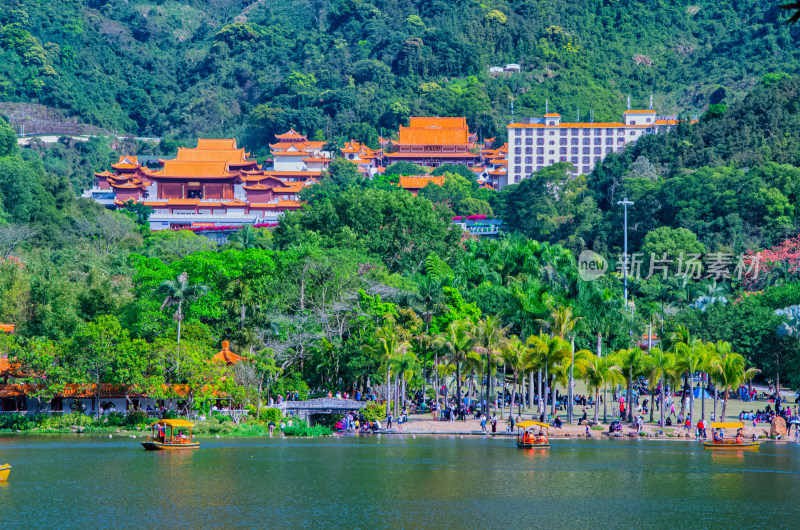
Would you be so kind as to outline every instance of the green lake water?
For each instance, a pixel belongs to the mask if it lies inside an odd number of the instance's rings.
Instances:
[[[440,527],[457,528],[514,527],[622,528],[797,527],[800,510],[800,447],[793,444],[763,444],[759,452],[725,456],[703,450],[699,444],[667,441],[555,440],[550,451],[517,449],[512,439],[365,436],[302,440],[280,439],[203,439],[199,450],[172,452],[144,452],[137,440],[121,437],[70,435],[38,436],[0,436],[0,463],[8,461],[13,467],[9,483],[0,484],[0,527],[29,528],[161,528]]]

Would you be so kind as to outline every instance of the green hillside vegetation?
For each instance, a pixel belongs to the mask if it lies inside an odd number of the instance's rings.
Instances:
[[[751,0],[733,3],[676,1],[657,4],[631,0],[594,0],[579,3],[557,0],[482,3],[447,0],[405,2],[356,0],[272,2],[261,0],[204,1],[82,0],[1,0],[0,5],[0,97],[12,101],[35,101],[68,111],[88,123],[117,131],[192,139],[199,135],[234,135],[255,150],[263,150],[273,134],[294,126],[313,137],[340,138],[356,137],[374,145],[381,128],[392,131],[410,115],[465,115],[472,129],[487,137],[503,137],[513,98],[517,116],[543,113],[545,100],[568,119],[593,117],[598,121],[618,119],[629,94],[635,106],[645,106],[651,93],[660,112],[699,111],[735,98],[757,84],[766,72],[798,72],[800,49],[795,45],[800,29],[784,24],[789,16],[769,0]],[[520,75],[489,77],[487,67],[514,62],[523,67]]]

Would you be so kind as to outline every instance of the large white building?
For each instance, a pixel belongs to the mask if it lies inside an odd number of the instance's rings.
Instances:
[[[558,162],[570,162],[574,167],[573,175],[587,174],[609,153],[622,152],[626,145],[635,141],[643,135],[663,132],[679,123],[674,116],[657,116],[654,110],[629,110],[624,113],[621,123],[562,123],[560,114],[549,113],[540,118],[531,118],[508,125],[508,169],[506,174],[499,179],[499,188],[519,182],[542,168]]]

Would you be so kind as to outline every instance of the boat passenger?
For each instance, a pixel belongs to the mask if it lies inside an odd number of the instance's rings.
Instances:
[[[713,440],[715,444],[719,444],[723,443],[723,440],[722,435],[720,430],[715,430],[713,438]]]
[[[741,428],[738,432],[737,430],[736,440],[736,444],[742,444],[743,442],[743,438]]]

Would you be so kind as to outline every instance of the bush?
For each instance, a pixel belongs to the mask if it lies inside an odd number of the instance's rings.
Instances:
[[[368,405],[360,410],[366,421],[378,421],[382,420],[386,418],[386,407],[375,401],[372,401],[367,404]]]
[[[31,428],[31,422],[26,415],[14,414],[5,414],[0,416],[0,430],[27,430]]]
[[[280,410],[276,408],[266,408],[261,415],[261,420],[266,423],[268,423],[271,421],[275,423],[276,425],[279,424],[283,416]]]
[[[297,419],[292,419],[293,425],[284,429],[284,434],[287,436],[312,437],[317,436],[328,436],[332,434],[331,429],[322,425],[316,425],[310,428],[305,421]]]
[[[116,427],[121,427],[125,425],[125,415],[115,412],[113,412],[108,414],[103,422],[109,426]]]
[[[127,414],[125,418],[124,425],[127,427],[135,427],[139,426],[146,425],[150,422],[146,412],[140,410],[136,410]]]

